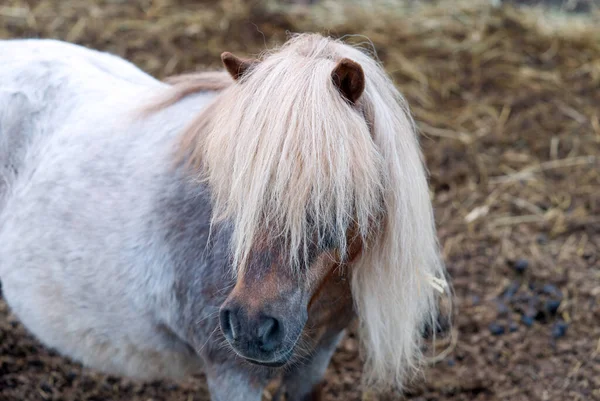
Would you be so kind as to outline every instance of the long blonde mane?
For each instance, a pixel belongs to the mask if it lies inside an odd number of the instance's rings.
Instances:
[[[290,254],[290,267],[299,268],[316,229],[320,236],[331,236],[343,254],[349,227],[357,227],[365,247],[351,267],[353,296],[360,321],[360,333],[365,359],[365,378],[368,385],[380,387],[401,387],[407,373],[420,365],[422,330],[426,322],[435,317],[439,284],[444,285],[444,269],[439,256],[427,179],[415,129],[405,101],[377,62],[357,48],[314,34],[296,35],[279,49],[265,54],[251,71],[234,84],[223,85],[217,98],[192,124],[182,138],[180,153],[211,187],[216,220],[230,219],[233,223],[232,251],[237,269],[243,268],[254,240],[265,230],[286,241]],[[331,72],[341,58],[348,58],[361,65],[365,76],[365,91],[355,106],[344,100],[332,82]],[[202,88],[191,79],[179,84],[179,92],[188,93],[185,88]]]

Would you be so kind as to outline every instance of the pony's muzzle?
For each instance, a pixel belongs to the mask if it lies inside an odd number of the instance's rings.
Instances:
[[[291,355],[291,350],[285,349],[284,342],[286,328],[283,320],[262,311],[251,313],[245,308],[228,302],[220,310],[220,325],[224,336],[237,354],[253,363],[270,366],[280,366],[286,363]]]

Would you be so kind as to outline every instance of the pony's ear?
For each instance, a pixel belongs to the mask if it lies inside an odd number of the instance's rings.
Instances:
[[[353,104],[355,104],[363,93],[365,86],[365,79],[362,67],[354,61],[347,58],[344,58],[338,62],[332,73],[332,79],[334,84],[340,92],[347,100]]]
[[[225,67],[234,80],[238,80],[240,78],[253,66],[258,63],[258,60],[242,59],[237,57],[229,52],[223,52],[221,55],[221,59]]]

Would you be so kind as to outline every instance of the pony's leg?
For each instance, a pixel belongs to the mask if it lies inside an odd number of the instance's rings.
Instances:
[[[292,369],[285,374],[283,378],[281,387],[276,394],[273,401],[279,401],[283,399],[286,401],[320,401],[323,384],[323,377],[337,346],[345,332],[342,332],[321,343],[308,360]]]
[[[252,375],[248,370],[238,368],[225,365],[213,366],[207,369],[206,372],[208,387],[211,397],[211,401],[261,401],[263,390],[267,383],[266,378]]]

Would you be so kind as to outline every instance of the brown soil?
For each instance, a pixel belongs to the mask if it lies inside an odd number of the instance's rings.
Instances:
[[[454,341],[438,344],[438,352],[448,349],[405,394],[412,400],[600,400],[600,51],[600,28],[580,17],[540,17],[542,13],[506,7],[494,10],[485,2],[445,3],[396,11],[324,2],[316,6],[289,9],[240,0],[206,1],[178,0],[101,1],[5,0],[0,3],[0,38],[33,36],[58,38],[117,53],[158,76],[218,65],[220,52],[227,50],[243,55],[262,51],[266,44],[281,43],[287,31],[319,31],[336,35],[363,33],[373,41],[378,55],[408,99],[423,136],[422,141],[430,172],[440,238],[456,296]],[[140,383],[95,373],[44,348],[30,336],[0,299],[0,400],[208,400],[202,378],[193,378],[181,383],[164,382]],[[345,340],[332,362],[326,377],[325,400],[360,400],[360,368],[355,337]]]

